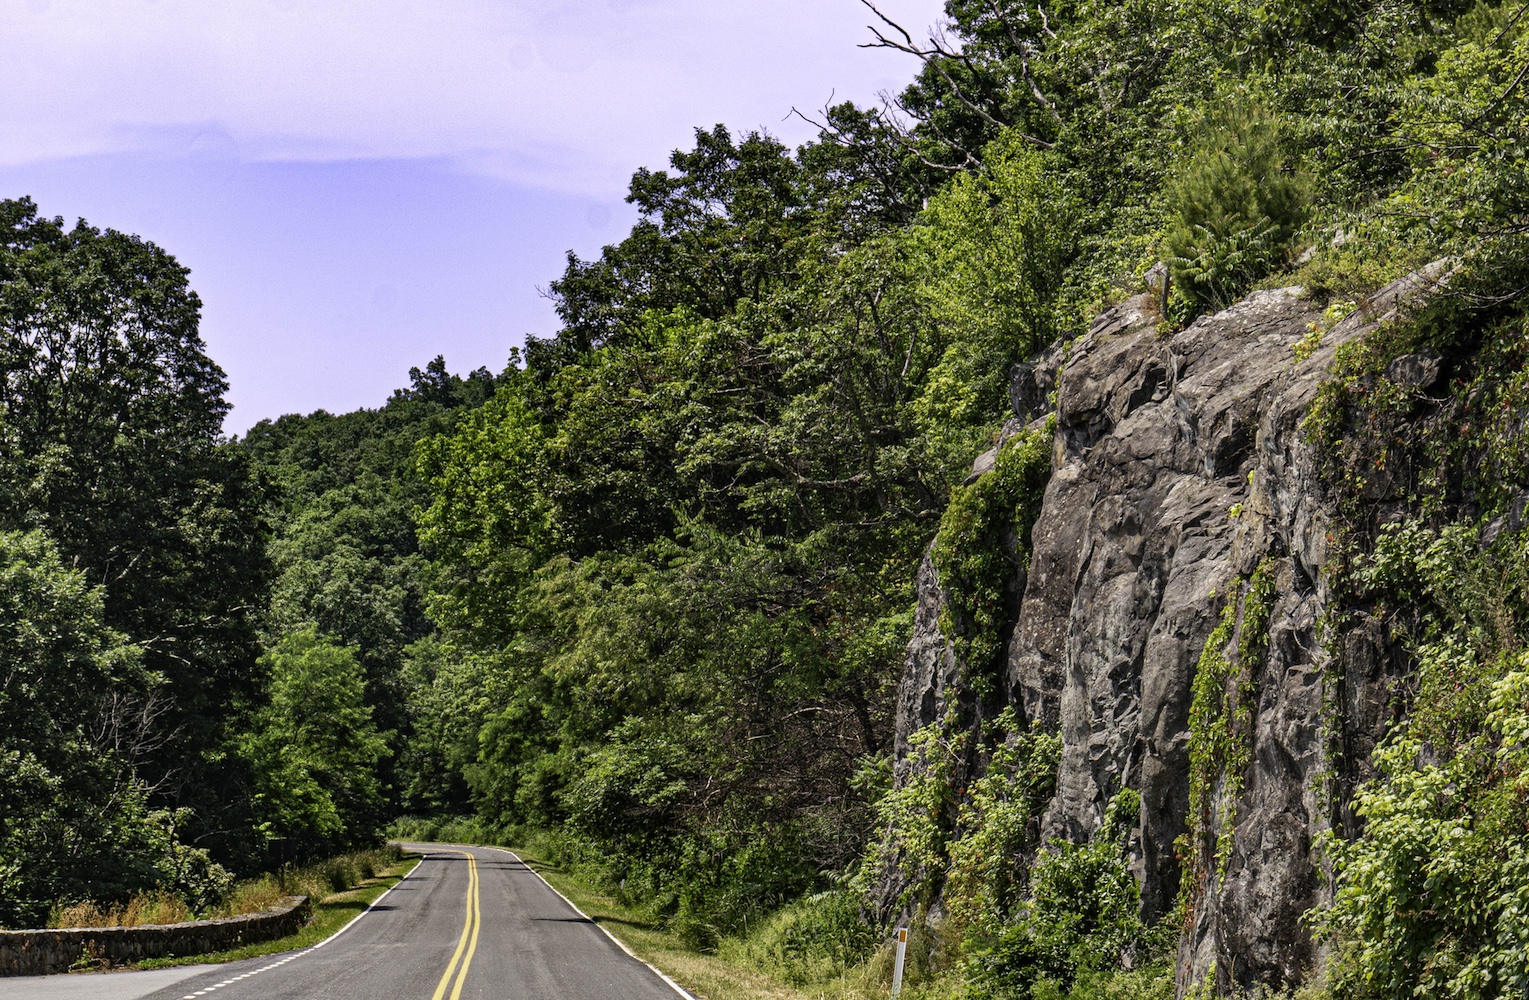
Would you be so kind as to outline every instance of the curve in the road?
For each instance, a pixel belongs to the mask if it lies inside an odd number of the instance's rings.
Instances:
[[[349,921],[332,935],[307,949],[291,953],[276,961],[257,968],[247,970],[238,975],[188,994],[180,1000],[192,1000],[232,985],[237,982],[282,966],[328,945],[346,933],[363,917],[378,907],[397,885],[386,890],[364,910]],[[219,972],[226,973],[231,966],[220,967]],[[419,867],[417,863],[410,874]],[[399,884],[409,876],[405,875]]]
[[[338,936],[306,951],[234,964],[149,994],[145,1000],[196,1000],[215,995],[220,1000],[314,1000],[341,995],[369,1000],[480,1000],[509,997],[524,1000],[672,1000],[690,995],[627,950],[510,852],[469,846],[419,845],[425,856],[419,866]]]

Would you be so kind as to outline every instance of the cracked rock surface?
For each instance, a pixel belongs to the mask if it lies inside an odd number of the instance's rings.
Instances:
[[[1005,698],[1025,719],[1062,735],[1064,747],[1056,793],[1041,821],[1040,836],[1085,840],[1100,827],[1109,799],[1124,786],[1141,791],[1142,813],[1130,846],[1147,919],[1170,913],[1180,893],[1181,869],[1174,842],[1186,831],[1189,796],[1189,721],[1194,670],[1226,599],[1264,562],[1277,584],[1265,648],[1254,674],[1250,764],[1234,802],[1222,787],[1212,804],[1217,818],[1233,815],[1231,860],[1193,892],[1194,905],[1180,945],[1180,990],[1204,977],[1211,963],[1242,987],[1292,984],[1317,956],[1300,914],[1322,902],[1326,885],[1312,856],[1312,841],[1324,829],[1351,821],[1321,794],[1328,745],[1349,747],[1351,759],[1365,760],[1385,729],[1396,668],[1384,637],[1356,630],[1343,636],[1343,670],[1331,671],[1316,631],[1327,601],[1323,577],[1332,512],[1318,478],[1317,457],[1300,424],[1339,346],[1368,332],[1443,279],[1439,264],[1385,288],[1311,346],[1320,311],[1296,288],[1266,290],[1169,336],[1160,335],[1149,295],[1105,311],[1065,354],[1056,349],[1014,372],[1019,418],[1034,421],[1036,399],[1055,388],[1057,421],[1052,476],[1029,541],[1028,572],[1016,572],[1017,607],[1005,635]],[[975,704],[962,690],[962,665],[939,630],[940,582],[927,559],[919,578],[916,628],[901,678],[896,749],[901,759],[911,731],[933,723],[970,728],[1003,706]],[[1418,354],[1398,366],[1397,378],[1424,387],[1437,377],[1438,359]],[[974,466],[972,482],[993,465],[987,454]]]

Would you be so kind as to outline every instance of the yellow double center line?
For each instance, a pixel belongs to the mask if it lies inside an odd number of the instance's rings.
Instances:
[[[477,946],[481,921],[479,898],[479,878],[475,857],[466,852],[452,852],[463,854],[469,861],[469,883],[466,906],[466,917],[462,934],[451,960],[434,992],[432,1000],[443,1000],[454,971],[457,975],[450,994],[451,1000],[459,1000],[467,974]]]

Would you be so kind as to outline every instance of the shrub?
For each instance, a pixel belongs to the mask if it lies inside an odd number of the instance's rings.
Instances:
[[[1238,300],[1255,280],[1274,269],[1286,256],[1290,239],[1304,219],[1308,199],[1306,179],[1285,167],[1277,124],[1257,108],[1236,108],[1207,119],[1197,147],[1166,190],[1171,219],[1166,238],[1170,269],[1175,283],[1173,311],[1178,319],[1188,319],[1203,311],[1223,309]]]
[[[106,906],[90,901],[54,908],[47,923],[50,928],[131,927],[177,923],[192,920],[192,913],[183,900],[173,893],[162,889],[137,894],[125,903]]]
[[[1030,822],[1053,796],[1062,750],[1061,738],[1037,728],[1021,728],[1013,708],[1006,709],[989,729],[991,755],[984,775],[972,782],[956,822],[963,835],[949,846],[950,872],[944,895],[951,922],[967,934],[968,943],[978,943],[994,928],[1002,925],[1020,904],[1025,886],[1026,851],[1034,845]]]
[[[277,877],[268,875],[242,882],[236,885],[219,905],[212,909],[208,915],[214,917],[234,916],[261,912],[279,904],[288,894]]]
[[[943,883],[948,862],[947,847],[954,794],[953,778],[968,745],[969,733],[947,736],[937,722],[911,733],[901,779],[874,804],[878,832],[855,876],[854,888],[868,894],[878,879],[888,872],[895,872],[901,883],[901,892],[889,902],[892,911],[903,911],[932,902]]]
[[[1139,919],[1140,891],[1125,858],[1125,842],[1141,803],[1135,791],[1123,790],[1112,800],[1098,835],[1086,845],[1058,841],[1038,857],[1030,872],[1031,894],[1015,919],[1002,927],[987,946],[974,950],[967,967],[973,998],[1064,997],[1080,979],[1104,983],[1132,952],[1156,950],[1154,937]]]
[[[1358,793],[1355,809],[1366,820],[1366,836],[1346,844],[1330,843],[1338,874],[1338,891],[1323,924],[1349,943],[1341,987],[1351,996],[1422,995],[1445,998],[1523,996],[1529,987],[1529,810],[1525,803],[1525,738],[1529,733],[1529,658],[1521,653],[1508,663],[1512,668],[1491,686],[1490,712],[1483,728],[1449,749],[1447,759],[1435,763],[1436,750],[1408,729],[1375,754],[1380,777]]]
[[[843,886],[803,897],[773,913],[744,940],[725,948],[726,955],[777,973],[790,984],[799,987],[826,982],[842,976],[867,957],[878,944],[878,934],[862,917],[860,896]]]

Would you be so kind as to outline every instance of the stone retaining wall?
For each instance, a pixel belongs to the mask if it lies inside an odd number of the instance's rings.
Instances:
[[[96,967],[119,965],[152,958],[208,954],[284,937],[305,925],[312,910],[307,896],[290,897],[279,906],[260,913],[211,920],[162,925],[64,929],[0,931],[0,976],[44,975],[64,972],[83,963]]]

